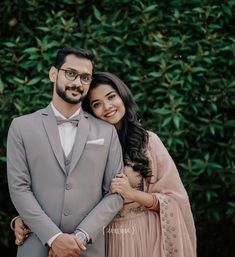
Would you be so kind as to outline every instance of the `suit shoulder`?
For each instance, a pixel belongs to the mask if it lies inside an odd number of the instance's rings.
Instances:
[[[32,113],[22,115],[22,116],[17,117],[12,120],[12,123],[18,123],[25,122],[36,119],[41,115],[43,109],[39,109],[41,110],[38,110]]]
[[[92,115],[88,113],[84,112],[87,117],[89,120],[89,121],[92,125],[101,127],[109,129],[111,129],[115,127],[111,124],[107,122],[97,118]]]

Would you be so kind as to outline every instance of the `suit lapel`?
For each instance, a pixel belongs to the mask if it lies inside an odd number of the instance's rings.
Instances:
[[[71,172],[75,167],[80,158],[85,146],[86,142],[87,142],[87,138],[89,134],[89,124],[87,115],[84,113],[82,109],[80,111],[80,118],[75,139],[73,147],[72,158],[69,172]]]
[[[47,108],[42,111],[42,118],[43,122],[48,138],[49,141],[56,158],[58,161],[65,174],[66,174],[63,151],[61,144],[58,128],[56,122],[55,116],[53,111],[50,105]]]

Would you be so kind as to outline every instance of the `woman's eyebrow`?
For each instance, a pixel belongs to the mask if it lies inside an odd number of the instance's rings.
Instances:
[[[109,92],[104,96],[106,97],[110,95],[110,94],[116,92],[113,90]],[[94,99],[94,100],[89,103],[92,104],[95,102],[99,101],[99,99]]]

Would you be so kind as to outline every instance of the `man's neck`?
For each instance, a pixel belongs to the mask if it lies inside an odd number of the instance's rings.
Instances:
[[[81,103],[77,104],[70,104],[65,102],[61,103],[56,102],[58,101],[52,100],[52,102],[54,106],[65,118],[69,118],[70,117],[81,107]]]

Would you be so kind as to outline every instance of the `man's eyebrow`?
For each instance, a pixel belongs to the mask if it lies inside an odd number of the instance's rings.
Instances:
[[[84,74],[92,76],[92,74],[85,72],[81,73],[75,69],[70,67],[68,67],[64,68],[64,69],[75,72],[78,74]]]
[[[73,71],[78,73],[78,71],[76,69],[69,67],[64,68],[67,70]]]

